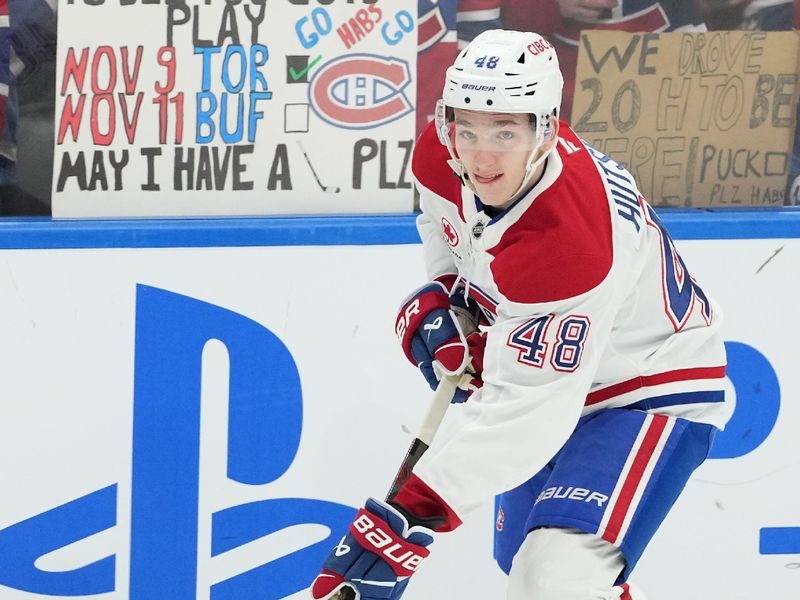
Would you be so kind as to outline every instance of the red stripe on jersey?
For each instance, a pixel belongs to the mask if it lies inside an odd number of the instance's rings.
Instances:
[[[416,143],[413,154],[412,163],[412,172],[421,185],[448,201],[457,206],[460,217],[464,220],[461,202],[462,183],[447,163],[450,158],[449,152],[440,142],[435,130],[435,126],[432,121],[425,128]]]
[[[0,16],[8,16],[9,14],[8,4],[8,0],[0,0]]]
[[[557,180],[537,197],[516,222],[509,226],[497,245],[488,251],[493,255],[491,270],[500,293],[512,302],[527,303],[549,302],[575,297],[592,289],[602,282],[611,268],[613,257],[611,214],[607,193],[596,165],[583,143],[563,120],[560,124],[559,134],[574,150],[567,150],[560,144],[556,145],[564,167]]]
[[[620,395],[645,387],[675,382],[708,379],[720,379],[725,377],[726,366],[718,367],[702,367],[682,369],[633,378],[589,393],[585,402],[585,406],[590,406]]]
[[[620,600],[633,600],[632,596],[630,595],[630,591],[629,584],[627,583],[622,583],[620,586],[622,590],[622,593],[619,599]]]
[[[615,543],[629,511],[634,497],[643,477],[645,471],[655,451],[659,440],[668,422],[668,417],[661,415],[654,415],[642,442],[638,450],[612,510],[609,520],[602,537],[611,544]]]
[[[458,13],[461,13],[473,11],[499,9],[501,4],[500,0],[459,0],[458,5]]]
[[[426,49],[445,35],[447,31],[446,25],[441,14],[440,10],[436,9],[428,13],[418,21],[418,46],[420,50]]]
[[[497,304],[494,300],[473,284],[471,284],[469,290],[469,296],[474,300],[482,307],[490,311],[493,315],[497,315]]]

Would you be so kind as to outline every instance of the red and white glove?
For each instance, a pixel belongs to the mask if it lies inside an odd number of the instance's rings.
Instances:
[[[346,533],[324,562],[322,570],[310,587],[314,600],[326,600],[334,598],[346,585],[355,590],[355,599],[366,600],[398,600],[401,596],[420,563],[429,555],[428,547],[433,541],[432,531],[422,526],[410,526],[405,516],[389,504],[370,498],[359,512]]]
[[[451,402],[456,403],[461,403],[466,401],[477,391],[482,388],[483,384],[482,376],[484,365],[484,357],[487,332],[476,331],[466,337],[470,358],[470,362],[466,370],[472,377],[465,383],[460,384]]]
[[[432,389],[437,387],[441,374],[453,375],[474,370],[468,367],[470,360],[476,361],[473,353],[479,353],[480,368],[476,373],[482,372],[483,352],[486,340],[475,339],[470,344],[469,339],[481,321],[480,308],[472,301],[463,297],[460,289],[451,295],[450,290],[455,284],[457,276],[445,275],[423,286],[411,294],[403,303],[396,320],[395,331],[408,360],[420,369]],[[453,402],[462,402],[483,384],[477,376],[466,389],[460,389]]]

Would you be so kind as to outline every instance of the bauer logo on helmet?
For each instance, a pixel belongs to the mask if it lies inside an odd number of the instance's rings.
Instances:
[[[462,89],[467,89],[471,90],[478,91],[492,92],[496,90],[496,86],[489,86],[464,83],[462,85]]]

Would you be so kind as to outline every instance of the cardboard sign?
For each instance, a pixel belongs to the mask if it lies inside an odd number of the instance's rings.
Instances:
[[[368,3],[266,2],[262,0],[61,0],[59,10],[53,212],[54,217],[236,215],[410,211],[414,207],[409,158],[415,136],[416,2]]]
[[[582,35],[572,112],[574,129],[593,146],[624,164],[638,181],[642,193],[656,206],[766,206],[783,204],[795,129],[795,101],[798,85],[798,33],[723,31],[699,33],[661,33],[631,34],[619,32],[587,31]]]

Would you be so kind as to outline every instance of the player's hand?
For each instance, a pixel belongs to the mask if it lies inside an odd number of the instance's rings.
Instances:
[[[404,516],[388,504],[370,498],[359,512],[346,534],[324,562],[322,570],[311,586],[312,596],[315,600],[326,600],[334,597],[345,585],[357,590],[356,597],[362,600],[398,600],[402,595],[411,576],[429,552],[427,548],[433,541],[432,530],[419,526],[410,527]]]
[[[484,357],[487,333],[484,331],[475,331],[466,337],[470,356],[470,363],[465,371],[472,376],[469,380],[464,383],[460,383],[458,388],[452,400],[453,403],[461,403],[466,401],[483,386],[483,379]]]
[[[614,8],[619,4],[618,0],[557,0],[562,17],[583,20],[591,20],[598,19],[605,10]]]
[[[397,317],[395,331],[408,360],[421,370],[433,390],[439,382],[434,365],[446,374],[455,375],[463,372],[469,361],[469,350],[465,335],[457,314],[452,308],[447,286],[441,281],[433,281],[418,289],[405,300]]]

